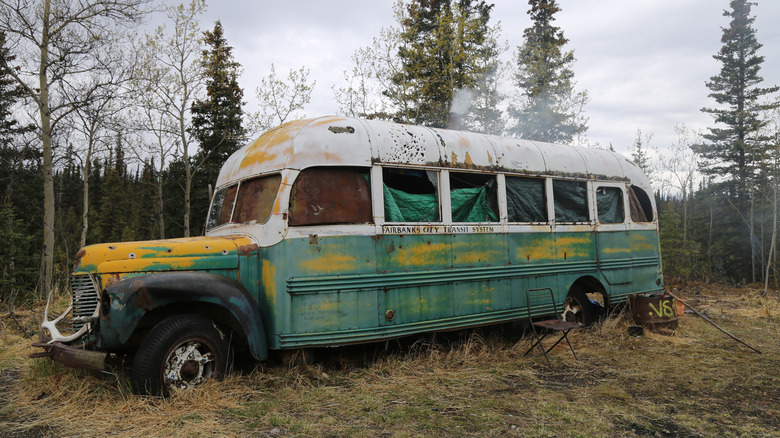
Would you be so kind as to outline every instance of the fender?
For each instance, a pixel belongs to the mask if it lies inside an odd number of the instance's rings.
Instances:
[[[262,318],[256,303],[240,282],[218,274],[202,272],[180,271],[150,274],[126,278],[106,287],[101,305],[98,344],[101,348],[111,349],[119,347],[127,343],[143,316],[155,309],[172,304],[199,303],[206,303],[220,306],[230,313],[240,325],[246,336],[252,355],[260,361],[268,357],[267,344]]]

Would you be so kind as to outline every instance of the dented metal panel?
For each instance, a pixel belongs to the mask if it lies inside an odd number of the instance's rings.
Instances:
[[[425,127],[409,125],[389,123],[377,121],[364,121],[363,123],[370,128],[372,145],[375,151],[372,157],[376,162],[394,164],[429,165],[441,162],[444,150],[441,143],[434,130]]]

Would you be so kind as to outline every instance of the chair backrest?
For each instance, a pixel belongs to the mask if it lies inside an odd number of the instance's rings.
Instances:
[[[532,313],[536,315],[543,314],[555,315],[556,319],[560,320],[562,319],[556,302],[553,290],[549,288],[526,289],[526,304],[528,311],[529,320]]]

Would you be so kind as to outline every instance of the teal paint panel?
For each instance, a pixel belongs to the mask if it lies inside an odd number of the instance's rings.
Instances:
[[[509,264],[509,242],[506,234],[491,233],[493,234],[457,234],[451,236],[452,242],[453,267],[488,266],[499,266]]]
[[[278,245],[285,245],[285,250],[288,257],[284,262],[290,276],[296,277],[307,276],[356,274],[376,272],[376,256],[374,240],[366,236],[333,237],[320,236],[307,238],[288,239]]]
[[[291,323],[294,332],[302,333],[332,330],[346,330],[376,327],[378,322],[374,311],[377,307],[377,298],[374,291],[354,291],[350,292],[296,295],[292,298],[290,315]]]
[[[381,272],[407,271],[431,269],[444,269],[453,267],[452,243],[450,235],[443,234],[441,235],[390,235],[378,236],[376,240],[376,253],[377,269]]]
[[[494,312],[494,311],[510,309],[512,306],[512,297],[509,280],[489,280],[485,281],[459,282],[453,285],[453,315],[463,315]]]
[[[629,241],[629,231],[616,231],[614,232],[601,232],[597,234],[599,261],[599,265],[605,278],[609,284],[615,286],[632,282],[633,277],[632,268],[632,253]]]

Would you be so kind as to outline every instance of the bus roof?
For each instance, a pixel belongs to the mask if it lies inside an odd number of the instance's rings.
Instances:
[[[286,169],[302,169],[314,166],[370,166],[374,164],[425,166],[536,175],[629,181],[637,186],[650,189],[649,181],[640,168],[623,156],[611,151],[562,145],[475,133],[337,116],[326,116],[317,118],[298,120],[282,125],[267,132],[232,155],[223,165],[217,181],[218,187],[236,180]]]

